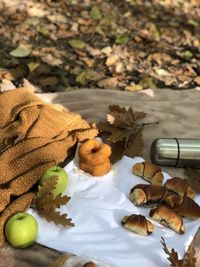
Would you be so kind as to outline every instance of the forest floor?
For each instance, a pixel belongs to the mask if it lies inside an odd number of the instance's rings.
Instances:
[[[179,90],[200,87],[200,0],[95,0],[0,0],[0,79],[11,79],[17,84],[21,83],[22,78],[26,78],[44,92],[66,91],[83,88],[92,88],[113,89],[134,91],[149,88],[155,89],[170,88]]]

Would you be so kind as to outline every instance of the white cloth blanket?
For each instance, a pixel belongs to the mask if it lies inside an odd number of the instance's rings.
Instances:
[[[63,205],[60,212],[67,213],[75,224],[75,227],[69,227],[65,228],[48,222],[39,216],[35,210],[29,209],[29,213],[35,216],[39,224],[39,233],[37,241],[38,243],[63,252],[70,252],[78,255],[93,258],[104,264],[98,266],[123,267],[131,267],[135,266],[146,267],[168,267],[169,263],[160,242],[162,236],[165,240],[168,247],[177,250],[181,258],[182,258],[200,225],[200,220],[190,220],[184,219],[186,231],[182,236],[169,229],[164,227],[153,221],[155,228],[154,232],[148,236],[142,236],[129,231],[123,228],[121,224],[121,217],[132,214],[144,214],[149,220],[149,209],[145,208],[138,208],[131,203],[128,197],[131,188],[138,183],[147,183],[141,178],[133,175],[131,171],[133,164],[144,161],[138,157],[133,159],[124,156],[123,159],[114,165],[109,173],[102,177],[92,177],[78,169],[76,158],[68,164],[65,168],[70,177],[70,183],[68,188],[65,193],[72,198],[65,207]],[[200,196],[198,195],[194,200],[200,205]],[[170,178],[169,174],[164,173],[164,180]]]

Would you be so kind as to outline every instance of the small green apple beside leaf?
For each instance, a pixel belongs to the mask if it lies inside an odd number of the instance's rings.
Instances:
[[[20,248],[25,248],[33,244],[37,237],[38,233],[38,225],[36,219],[31,215],[27,213],[23,212],[18,212],[10,218],[7,222],[5,226],[5,235],[7,240],[13,247]]]
[[[62,168],[58,166],[54,166],[50,168],[44,173],[39,181],[39,185],[42,186],[43,182],[47,180],[48,179],[53,176],[58,176],[57,183],[54,190],[52,192],[54,196],[56,196],[63,193],[67,187],[69,183],[69,177],[66,171]]]

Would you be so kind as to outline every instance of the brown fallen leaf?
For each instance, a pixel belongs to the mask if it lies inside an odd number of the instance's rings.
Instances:
[[[55,57],[50,54],[47,54],[41,57],[42,61],[52,66],[57,66],[63,64],[63,61],[60,59]]]
[[[94,48],[90,46],[87,46],[86,50],[87,50],[90,55],[95,57],[96,56],[102,55],[101,54],[101,50],[99,49]]]
[[[46,17],[48,18],[50,22],[56,23],[60,24],[58,23],[66,23],[68,22],[67,17],[61,14],[55,12],[53,15],[50,15]]]
[[[84,61],[86,65],[90,68],[92,68],[94,66],[95,62],[95,60],[87,57],[82,57],[81,61],[82,59],[83,63]]]
[[[120,159],[124,154],[130,157],[141,156],[143,147],[142,132],[145,125],[152,124],[150,123],[139,123],[139,120],[143,119],[147,115],[143,112],[132,111],[132,108],[127,109],[123,107],[116,105],[110,105],[109,108],[109,112],[107,115],[107,122],[100,122],[97,126],[104,140],[110,144],[111,144],[112,150],[111,160],[113,163]]]
[[[194,248],[193,244],[191,243],[188,248],[183,259],[179,259],[178,254],[173,247],[171,250],[171,251],[168,249],[165,241],[163,237],[161,237],[161,244],[163,245],[163,249],[164,251],[168,256],[167,260],[168,259],[170,263],[170,266],[173,267],[196,267],[195,262],[196,264],[196,251]]]
[[[191,243],[188,248],[187,252],[185,254],[183,261],[182,267],[196,267],[196,258],[195,253],[196,255],[196,250],[194,248],[193,244]]]
[[[107,55],[108,57],[112,52],[112,48],[109,46],[107,46],[103,48],[102,47],[101,52]]]
[[[127,145],[125,149],[124,154],[130,157],[141,156],[142,154],[144,144],[143,143],[142,134],[142,130],[143,129],[139,128],[134,133],[129,136],[129,139]]]
[[[109,78],[105,78],[98,81],[97,84],[100,88],[111,89],[116,89],[117,85],[118,85],[118,81],[117,78],[113,77]]]
[[[67,214],[60,214],[60,213],[57,209],[61,206],[66,204],[70,199],[70,197],[66,196],[61,196],[61,194],[60,194],[55,197],[54,196],[52,192],[56,185],[58,177],[57,176],[53,176],[48,179],[48,180],[44,181],[42,186],[39,186],[39,188],[38,193],[34,201],[34,204],[36,209],[40,215],[44,217],[47,221],[52,221],[56,224],[60,224],[64,226],[74,226],[74,224],[72,223],[70,218],[67,218]]]
[[[183,261],[179,259],[177,252],[172,248],[171,252],[167,247],[166,243],[163,237],[161,237],[161,244],[163,245],[163,249],[164,251],[168,256],[167,260],[168,259],[170,263],[170,266],[173,267],[182,267],[182,263]]]
[[[53,222],[57,225],[60,224],[64,226],[73,226],[75,225],[71,222],[71,218],[66,218],[67,214],[61,214],[57,211],[52,209],[48,210],[49,209],[44,209],[40,210],[39,208],[38,212],[41,216],[45,217],[46,220],[50,222],[54,221]]]
[[[146,117],[146,113],[142,112],[135,111],[131,108],[126,109],[125,107],[121,107],[117,105],[111,105],[109,106],[110,114],[109,112],[110,117],[107,117],[108,121],[113,125],[121,128],[125,128],[131,126],[137,126],[136,121],[142,119]],[[112,120],[110,119],[112,115]]]
[[[108,143],[109,144],[112,150],[112,155],[111,153],[110,159],[112,164],[118,161],[123,157],[125,148],[124,145],[125,145],[124,141],[119,141],[115,143],[109,142],[108,141],[108,139],[106,143]]]
[[[119,56],[115,54],[114,55],[110,55],[107,59],[105,63],[107,66],[110,66],[114,64],[119,60]]]

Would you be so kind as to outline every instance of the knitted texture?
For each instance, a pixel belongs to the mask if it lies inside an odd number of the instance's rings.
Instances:
[[[96,136],[98,132],[96,128],[90,126],[86,121],[82,119],[80,115],[65,111],[46,103],[33,93],[23,87],[10,91],[0,93],[0,146],[4,145],[4,149],[0,154],[0,241],[0,245],[4,244],[3,228],[8,218],[18,211],[24,211],[32,198],[28,198],[29,192],[38,181],[44,172],[52,166],[56,165],[64,161],[67,157],[72,147],[78,142],[87,139],[92,139]],[[15,197],[15,201],[13,203],[13,197]]]
[[[0,94],[0,143],[3,143],[10,139],[14,139],[18,141],[25,138],[40,137],[48,137],[53,138],[63,132],[68,132],[79,129],[85,129],[90,128],[88,123],[84,120],[80,118],[82,117],[78,114],[63,111],[52,108],[53,106],[46,103],[33,93],[29,91],[25,88],[18,88],[18,89],[1,93]]]

